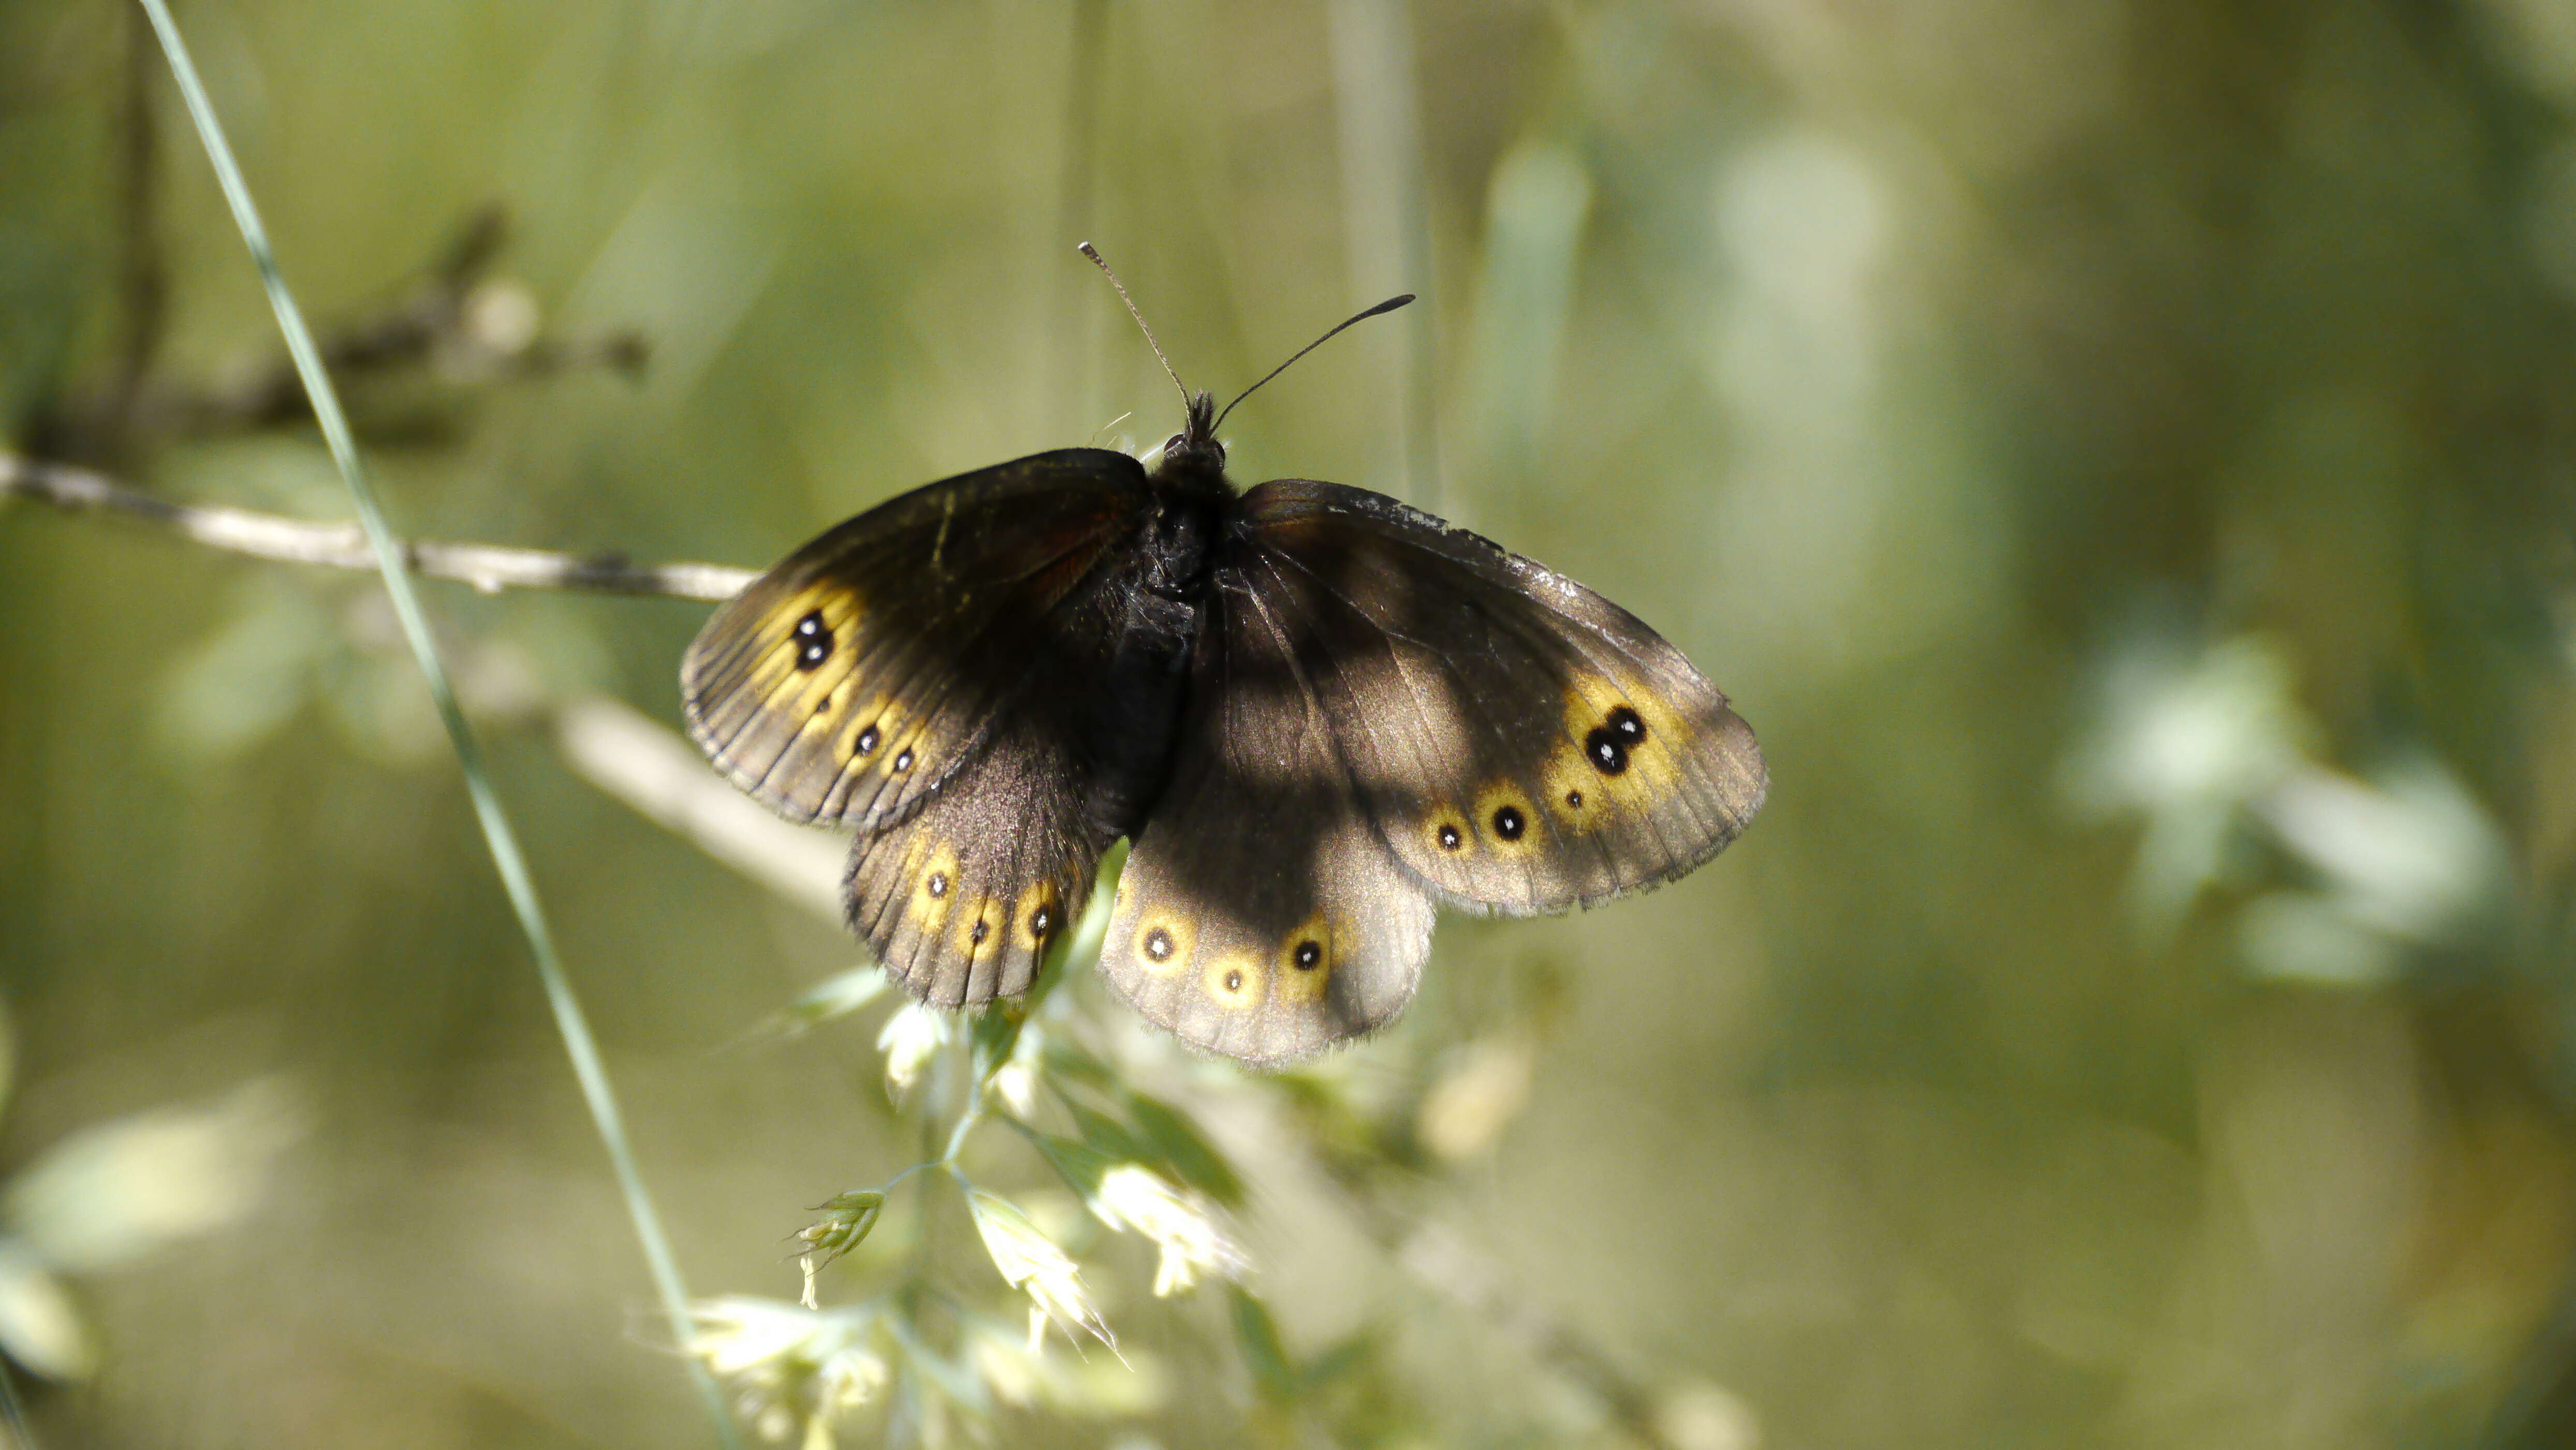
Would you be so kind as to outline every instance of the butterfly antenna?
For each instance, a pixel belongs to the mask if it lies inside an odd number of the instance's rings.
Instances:
[[[1181,393],[1186,409],[1191,402],[1191,394],[1178,377],[1144,319],[1121,282],[1092,244],[1086,241],[1077,245],[1078,249],[1105,274],[1143,332],[1153,352]]]
[[[1364,310],[1339,324],[1293,355],[1267,375],[1240,394],[1217,417],[1215,426],[1221,426],[1225,416],[1253,392],[1277,376],[1295,362],[1338,333],[1363,320],[1396,310],[1417,300],[1415,294],[1404,294],[1389,299]]]

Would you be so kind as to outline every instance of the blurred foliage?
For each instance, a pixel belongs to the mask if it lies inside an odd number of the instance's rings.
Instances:
[[[1101,245],[1194,385],[1239,387],[1351,308],[1404,289],[1425,301],[1302,362],[1228,423],[1238,477],[1328,477],[1405,495],[1589,582],[1667,632],[1761,729],[1775,787],[1747,838],[1683,884],[1549,922],[1445,921],[1422,999],[1386,1037],[1278,1080],[1184,1058],[1073,979],[1010,1041],[854,988],[848,939],[584,783],[543,728],[559,706],[602,692],[674,721],[673,667],[704,606],[572,596],[433,595],[702,1309],[698,1342],[766,1432],[1058,1444],[2253,1445],[2562,1445],[2576,1435],[2576,591],[2576,21],[2561,0],[1994,0],[868,6],[785,0],[634,6],[215,1],[179,9],[305,308],[329,334],[397,526],[424,536],[758,565],[857,508],[934,477],[1054,445],[1160,439],[1169,387],[1072,243]],[[708,1444],[448,759],[373,587],[12,504],[0,514],[0,979],[19,1034],[0,1146],[0,1322],[23,1324],[37,1273],[84,1353],[20,1384],[45,1444]],[[0,442],[183,500],[342,515],[231,226],[131,11],[98,0],[0,7]],[[165,1172],[225,1212],[125,1226],[75,1210],[69,1244],[232,1224],[108,1274],[27,1247],[65,1164]],[[797,1246],[845,1252],[798,1305]]]

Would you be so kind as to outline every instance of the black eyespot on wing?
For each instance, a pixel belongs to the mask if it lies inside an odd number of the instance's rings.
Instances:
[[[935,872],[929,878],[927,886],[928,894],[934,898],[942,898],[948,893],[949,881],[945,872]]]
[[[914,751],[908,747],[899,752],[892,763],[892,769],[897,772],[909,771],[914,759]]]
[[[1492,822],[1496,835],[1507,841],[1515,841],[1521,838],[1526,828],[1526,821],[1522,813],[1514,806],[1504,804],[1493,813]]]
[[[985,940],[988,934],[988,923],[980,919],[973,924],[969,934],[970,945],[980,946]]]
[[[1584,739],[1585,751],[1595,769],[1605,776],[1617,776],[1628,768],[1628,751],[1613,727],[1605,726],[1591,730]]]
[[[1584,796],[1580,789],[1572,789],[1567,791],[1564,799],[1569,808],[1580,809],[1584,803]]]
[[[1159,926],[1150,931],[1144,943],[1144,952],[1150,959],[1159,963],[1170,959],[1174,950],[1173,940],[1169,932]]]
[[[1029,924],[1032,936],[1041,939],[1045,938],[1053,928],[1054,920],[1051,908],[1041,904],[1032,914]]]
[[[1243,984],[1243,973],[1238,969],[1228,969],[1223,979],[1223,985],[1227,991],[1239,991]]]
[[[1293,959],[1295,967],[1301,970],[1312,970],[1320,964],[1323,950],[1318,942],[1310,939],[1299,942],[1294,952]]]
[[[1442,849],[1450,851],[1457,851],[1463,843],[1463,836],[1455,825],[1444,823],[1437,830],[1437,840]]]
[[[854,757],[865,757],[875,749],[880,739],[880,734],[876,725],[872,723],[861,730],[854,743]]]
[[[809,672],[821,666],[831,655],[834,645],[833,633],[825,626],[820,609],[805,614],[793,628],[793,635],[799,646],[795,664],[799,672]]]
[[[1643,741],[1647,734],[1645,724],[1637,711],[1624,704],[1614,708],[1607,717],[1606,728],[1613,732],[1624,743],[1632,746]]]

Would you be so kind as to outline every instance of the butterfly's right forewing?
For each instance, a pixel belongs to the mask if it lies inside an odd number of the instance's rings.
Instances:
[[[840,822],[856,830],[845,894],[849,923],[914,995],[944,1005],[971,1005],[1025,991],[1066,912],[1086,899],[1099,846],[1085,807],[1099,785],[1080,704],[1108,672],[1117,641],[1105,630],[1151,499],[1142,469],[1122,453],[1066,449],[933,484],[863,514],[807,545],[719,610],[690,648],[682,669],[689,732],[736,784],[793,819]]]
[[[902,819],[971,757],[1005,713],[1039,689],[1073,687],[1068,651],[1049,647],[1119,559],[1151,501],[1142,468],[1123,454],[1082,448],[1038,455],[919,488],[845,522],[804,547],[718,609],[689,648],[682,667],[684,720],[693,738],[736,785],[791,819],[842,823],[865,831]]]

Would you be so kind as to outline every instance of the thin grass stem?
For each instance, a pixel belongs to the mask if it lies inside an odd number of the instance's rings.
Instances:
[[[979,1082],[974,1089],[968,1106],[956,1122],[940,1161],[945,1165],[954,1166],[971,1132],[982,1120],[982,1086]]]
[[[314,339],[280,273],[260,218],[165,0],[140,0],[155,29],[194,125],[257,269],[322,432],[346,484],[402,627],[458,757],[468,793],[511,906],[529,945],[582,1093],[621,1189],[676,1343],[687,1343],[692,1329],[684,1283],[628,1143],[611,1085],[582,1010],[557,956],[526,861],[481,759],[405,568],[403,552],[384,519]],[[689,1363],[723,1444],[738,1444],[729,1413],[710,1373],[693,1358]]]
[[[1432,267],[1412,17],[1408,0],[1333,0],[1327,9],[1342,170],[1342,206],[1353,298],[1416,291],[1431,300],[1411,314],[1393,340],[1399,381],[1390,398],[1400,479],[1396,492],[1426,510],[1441,507],[1434,360],[1438,298]]]
[[[27,1421],[16,1389],[14,1376],[9,1371],[5,1359],[0,1359],[0,1420],[4,1420],[12,1437],[12,1443],[16,1450],[38,1450],[37,1442]]]

